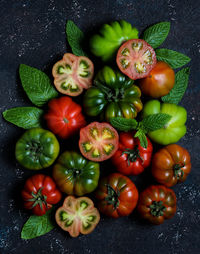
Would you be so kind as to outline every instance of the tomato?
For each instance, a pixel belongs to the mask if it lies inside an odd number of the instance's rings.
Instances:
[[[154,224],[159,224],[163,223],[165,219],[169,219],[173,217],[176,211],[176,196],[173,190],[170,189],[162,185],[152,185],[145,189],[140,195],[137,209],[142,218],[143,218]]]
[[[88,58],[84,56],[76,56],[70,53],[66,53],[65,55],[64,53],[63,59],[57,62],[53,67],[52,72],[54,79],[54,84],[56,88],[60,93],[72,96],[76,96],[80,95],[83,91],[83,89],[88,89],[92,84],[92,80],[94,72],[94,66],[91,60]]]
[[[82,154],[82,155],[90,160],[95,161],[103,161],[108,159],[115,153],[118,148],[119,137],[117,132],[110,124],[106,123],[103,123],[93,122],[88,125],[80,130],[80,134],[79,147]]]
[[[110,217],[116,218],[129,215],[134,209],[136,207],[138,199],[138,191],[134,183],[127,177],[121,174],[117,173],[113,173],[106,177],[102,178],[99,184],[99,186],[96,192],[95,191],[95,195],[98,201],[98,205],[99,211],[106,215]]]
[[[116,57],[117,64],[122,73],[123,73],[133,80],[139,79],[147,77],[156,64],[156,56],[155,52],[151,46],[148,43],[141,39],[131,39],[133,40],[129,40],[123,44],[122,45],[119,49],[117,55],[117,59]]]
[[[95,78],[94,83],[97,85],[92,87],[87,90],[84,96],[84,101],[83,103],[85,111],[89,116],[96,116],[100,114],[108,121],[112,117],[117,117],[134,118],[138,115],[136,114],[141,111],[143,106],[141,100],[140,101],[141,92],[139,88],[133,84],[133,80],[128,78],[118,71],[116,71],[108,66],[104,66],[104,68],[99,71]]]
[[[149,100],[144,106],[143,113],[143,117],[145,117],[152,114],[160,113],[164,113],[168,114],[172,117],[171,118],[167,124],[162,128],[154,131],[149,132],[148,135],[154,142],[164,145],[168,145],[169,144],[178,142],[178,140],[184,136],[186,132],[186,128],[185,123],[187,119],[187,111],[182,107],[174,104],[166,103],[161,103],[157,100]]]
[[[79,153],[75,152],[71,152],[65,151],[59,158],[53,169],[53,177],[57,185],[61,191],[69,195],[74,194],[72,195],[82,196],[87,193],[92,192],[97,187],[100,173],[99,168],[99,164],[95,162],[89,161],[82,157]]]
[[[60,147],[58,141],[55,136],[54,134],[49,131],[39,128],[32,128],[34,129],[30,129],[23,134],[21,138],[17,141],[15,150],[15,154],[16,158],[20,164],[24,167],[28,169],[37,170],[51,166],[53,164],[59,153]]]
[[[147,77],[140,80],[140,87],[143,93],[154,98],[158,98],[168,94],[173,87],[175,83],[175,72],[167,63],[159,61],[161,62],[157,62],[156,66],[154,67]]]
[[[154,154],[152,162],[152,174],[156,181],[169,187],[173,186],[179,182],[181,182],[185,181],[187,177],[191,170],[191,167],[190,156],[187,150],[180,146],[176,144],[172,144],[165,147],[161,149],[155,154]]]
[[[73,237],[77,237],[80,233],[84,234],[88,234],[92,232],[95,228],[99,222],[100,218],[100,215],[98,211],[94,206],[92,200],[87,197],[84,197],[76,198],[72,196],[69,196],[65,198],[62,208],[61,206],[56,212],[55,217],[57,223],[63,230],[68,231],[71,236]]]
[[[52,178],[48,176],[41,174],[36,174],[29,178],[26,182],[23,190],[22,191],[22,196],[24,203],[24,207],[27,209],[31,210],[33,214],[40,216],[45,214],[47,210],[51,209],[53,204],[57,204],[61,199],[61,193],[57,188]]]
[[[140,144],[140,142],[138,138],[134,138],[134,132],[121,132],[119,136],[119,147],[115,154],[113,155],[111,159],[117,170],[118,171],[123,174],[128,175],[137,175],[143,172],[145,168],[149,166],[150,164],[153,148],[153,147],[149,139],[147,137],[148,144],[147,148],[143,148]]]
[[[96,34],[91,38],[90,43],[91,52],[96,56],[100,57],[104,61],[108,61],[113,60],[119,47],[123,42],[128,40],[131,39],[138,38],[138,30],[129,23],[123,20],[119,22],[115,21],[110,24],[104,24],[101,29],[100,28],[99,34]]]
[[[53,99],[49,102],[48,107],[48,112],[45,116],[45,120],[47,121],[47,125],[50,130],[57,135],[62,138],[67,138],[77,133],[80,129],[86,125],[86,122],[84,116],[83,117],[81,106],[74,102],[72,100],[70,97],[64,96],[66,97],[61,97],[57,99]]]

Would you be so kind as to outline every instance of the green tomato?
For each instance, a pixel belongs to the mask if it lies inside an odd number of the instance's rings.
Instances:
[[[60,149],[58,141],[55,136],[54,134],[49,131],[39,128],[34,128],[25,132],[19,140],[17,141],[16,146],[15,152],[16,158],[20,164],[24,167],[28,169],[37,170],[48,167],[53,164],[59,153],[59,149]]]
[[[130,39],[137,39],[138,37],[138,30],[129,23],[123,20],[119,22],[115,21],[110,24],[104,24],[101,29],[100,28],[99,34],[96,34],[91,38],[90,43],[91,52],[96,56],[101,57],[103,61],[107,61],[113,59],[115,56],[118,49],[122,43]]]
[[[162,128],[158,130],[154,131],[148,133],[148,136],[155,142],[163,145],[167,145],[169,144],[178,142],[180,138],[182,138],[186,133],[186,128],[185,123],[187,119],[187,111],[182,107],[174,104],[166,103],[161,103],[157,100],[150,100],[144,105],[143,112],[143,118],[149,115],[159,113],[165,113],[171,115],[171,118],[169,122]]]
[[[69,195],[73,195],[82,196],[87,193],[89,193],[95,190],[98,184],[99,177],[100,173],[99,167],[99,163],[93,162],[87,160],[78,153],[74,152],[65,151],[59,158],[53,169],[53,176],[57,185],[61,191]]]
[[[138,115],[136,114],[141,111],[143,106],[141,100],[140,101],[141,92],[139,88],[133,84],[134,81],[130,79],[118,71],[115,71],[111,68],[107,66],[103,66],[105,67],[99,71],[95,78],[94,83],[97,85],[88,89],[85,94],[83,103],[86,114],[90,116],[96,116],[103,113],[103,118],[109,121],[110,117],[114,117],[134,118]]]

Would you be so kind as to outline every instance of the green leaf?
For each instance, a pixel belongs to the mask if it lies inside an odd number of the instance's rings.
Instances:
[[[143,39],[148,43],[154,48],[156,48],[162,44],[168,35],[170,28],[170,22],[160,22],[146,29],[143,34]]]
[[[165,102],[177,104],[180,102],[187,88],[189,76],[190,69],[187,67],[188,68],[183,68],[183,69],[176,73],[175,80],[175,84],[172,90],[165,96],[161,97],[162,101]]]
[[[87,56],[87,55],[83,50],[81,46],[84,38],[84,35],[82,31],[75,25],[73,21],[69,20],[68,19],[66,26],[66,33],[68,42],[71,47],[73,54],[77,55],[78,56]]]
[[[58,94],[47,75],[41,71],[37,69],[24,64],[21,64],[19,69],[19,73],[22,84],[23,87],[27,95],[33,104],[34,104],[40,107],[47,103],[49,100],[58,96]]]
[[[128,131],[137,129],[138,123],[135,119],[128,119],[120,117],[113,117],[115,118],[111,118],[110,121],[111,125],[117,129],[117,130],[124,131]]]
[[[44,111],[38,108],[34,107],[19,107],[15,108],[12,108],[7,110],[3,112],[3,115],[4,119],[19,127],[26,129],[34,128],[37,127],[41,127],[41,116],[43,115]]]
[[[141,125],[142,125],[141,130],[142,128],[144,132],[147,133],[151,131],[154,131],[163,128],[168,122],[171,118],[171,115],[170,115],[163,113],[159,113],[155,114],[149,115],[142,120]]]
[[[148,144],[148,142],[145,134],[143,130],[141,129],[139,129],[134,136],[134,137],[138,137],[140,141],[140,145],[145,148],[147,148]]]
[[[47,211],[45,215],[41,216],[38,216],[34,215],[30,216],[26,223],[24,225],[22,229],[21,236],[22,239],[32,239],[39,236],[43,235],[47,233],[53,229],[55,225],[54,224],[52,221],[53,213],[54,209],[50,209],[52,210]]]
[[[158,61],[163,61],[167,63],[174,69],[179,68],[190,62],[191,59],[187,56],[181,53],[171,50],[163,48],[159,49],[158,49],[154,52],[156,52],[156,56]]]

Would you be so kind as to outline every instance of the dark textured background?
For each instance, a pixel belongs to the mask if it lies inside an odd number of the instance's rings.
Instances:
[[[0,108],[2,113],[5,109],[17,106],[27,106],[31,104],[23,91],[17,75],[19,63],[24,63],[43,70],[49,73],[53,64],[69,49],[66,45],[65,24],[67,19],[71,19],[85,32],[91,32],[102,24],[114,20],[124,19],[132,23],[141,31],[149,25],[162,21],[171,21],[171,31],[163,46],[182,52],[191,57],[191,74],[188,89],[181,103],[188,110],[187,133],[179,143],[189,150],[192,156],[192,171],[185,183],[174,187],[178,201],[177,213],[174,218],[159,226],[150,226],[140,221],[135,213],[128,217],[115,220],[103,218],[93,233],[87,236],[81,236],[75,239],[70,238],[68,234],[57,227],[45,236],[31,240],[20,240],[20,234],[21,228],[29,216],[21,207],[19,194],[25,180],[35,172],[22,169],[15,161],[14,152],[15,142],[24,131],[6,122],[1,118],[0,127],[1,138],[0,147],[1,160],[0,167],[0,253],[7,254],[20,253],[36,254],[45,253],[79,253],[101,253],[105,254],[118,253],[155,254],[159,253],[166,254],[190,253],[195,254],[200,253],[200,191],[199,187],[200,177],[200,132],[199,128],[200,94],[200,15],[199,0],[147,0],[143,1],[125,0],[52,0],[48,1],[44,0],[37,1],[31,0],[0,0],[0,84],[1,88],[0,99]],[[145,175],[134,177],[139,190],[143,189],[147,181]]]

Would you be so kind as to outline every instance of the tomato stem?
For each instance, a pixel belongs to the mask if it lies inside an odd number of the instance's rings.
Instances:
[[[164,206],[162,201],[153,201],[151,205],[150,206],[150,213],[154,216],[156,217],[163,216],[164,212],[166,209],[166,207]]]
[[[105,198],[105,199],[109,205],[113,205],[114,209],[116,209],[119,205],[119,199],[118,199],[120,195],[120,193],[118,189],[115,190],[110,184],[106,184],[107,188],[107,192],[108,194]]]
[[[133,148],[135,149],[131,149],[127,148],[123,151],[121,157],[123,154],[127,154],[127,162],[128,166],[130,166],[130,162],[135,162],[139,157],[142,161],[142,162],[144,161],[142,157],[140,156],[140,152],[138,148],[138,145],[137,145]]]
[[[33,198],[29,199],[28,200],[28,201],[33,202],[32,208],[33,208],[37,205],[39,204],[39,205],[42,211],[43,209],[42,203],[43,205],[43,202],[46,206],[47,208],[47,201],[46,203],[47,197],[47,196],[42,194],[42,191],[43,187],[39,189],[37,193],[32,192],[31,194]]]
[[[180,164],[182,163],[178,164],[179,163],[175,164],[174,164],[173,168],[174,172],[174,176],[178,178],[176,179],[179,179],[183,177],[184,173],[184,171],[182,169],[183,166],[184,168],[185,164]]]

